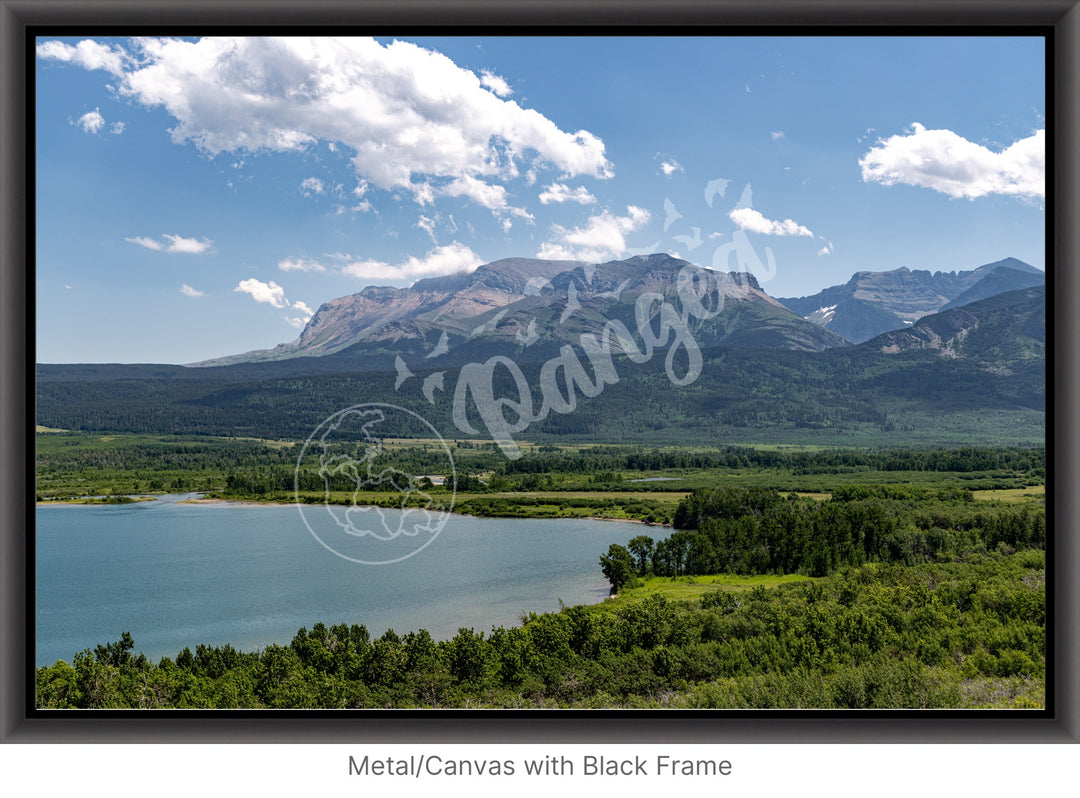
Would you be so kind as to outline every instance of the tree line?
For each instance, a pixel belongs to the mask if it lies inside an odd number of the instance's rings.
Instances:
[[[945,553],[973,548],[1042,548],[1045,543],[1045,511],[1041,506],[977,506],[968,491],[901,486],[852,486],[835,491],[830,500],[820,501],[760,488],[720,488],[695,491],[680,501],[674,515],[675,533],[657,541],[646,535],[635,536],[625,547],[614,543],[600,559],[601,569],[615,593],[646,575],[665,576],[717,574],[804,574],[823,577],[845,566],[858,566],[867,562],[915,564]]]

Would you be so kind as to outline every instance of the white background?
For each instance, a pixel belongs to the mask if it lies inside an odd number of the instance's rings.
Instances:
[[[702,796],[872,796],[876,798],[914,798],[1054,795],[1076,789],[1080,750],[1077,745],[730,745],[563,745],[558,743],[527,745],[432,745],[382,746],[358,743],[338,745],[7,745],[0,748],[0,772],[7,795],[26,794],[38,796],[143,794],[162,798],[197,794],[320,795],[431,796],[468,790],[470,796],[530,797],[592,795],[646,796],[677,795],[685,789]],[[350,754],[358,761],[364,756],[406,758],[411,754],[438,755],[445,759],[514,759],[517,766],[513,777],[365,777],[348,775]],[[657,753],[696,759],[726,759],[732,762],[732,775],[699,778],[675,776],[623,777],[583,776],[579,764],[585,755],[633,759],[635,754],[647,758],[652,771]],[[575,776],[539,777],[524,775],[523,758],[563,755],[576,762]]]

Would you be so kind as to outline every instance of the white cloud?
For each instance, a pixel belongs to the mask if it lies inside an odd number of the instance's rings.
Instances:
[[[313,315],[312,309],[303,301],[290,302],[285,295],[285,289],[274,281],[263,282],[253,278],[242,280],[233,291],[249,294],[257,302],[270,305],[275,308],[279,309],[299,311],[299,315],[291,316],[287,314],[283,317],[287,323],[298,329],[304,328]]]
[[[628,206],[626,216],[617,216],[605,210],[600,214],[589,218],[585,226],[569,230],[557,224],[552,229],[556,239],[543,243],[538,252],[538,257],[559,260],[580,260],[598,262],[618,257],[627,252],[626,235],[645,226],[651,217],[647,210],[634,206]]]
[[[775,141],[785,138],[785,135],[783,131],[773,131],[770,135],[772,140]]]
[[[276,308],[289,308],[289,303],[284,296],[284,288],[273,281],[265,283],[253,278],[249,278],[240,282],[233,292],[249,293],[256,302],[269,304]]]
[[[744,208],[737,208],[729,213],[729,217],[739,228],[760,234],[782,236],[798,236],[813,237],[814,235],[809,229],[789,219],[778,221],[768,219],[755,209],[744,206]]]
[[[38,56],[72,62],[88,68],[107,68],[119,77],[117,92],[148,107],[162,107],[177,120],[170,132],[175,143],[189,142],[210,155],[223,152],[302,151],[319,141],[342,144],[355,153],[351,161],[359,177],[384,190],[406,189],[420,205],[433,201],[436,190],[470,198],[493,210],[506,201],[491,183],[517,177],[519,165],[557,169],[566,176],[612,177],[613,171],[602,140],[588,131],[567,132],[537,111],[498,96],[506,82],[494,75],[481,76],[457,66],[446,55],[398,40],[384,46],[371,38],[285,37],[277,38],[209,37],[196,41],[150,38],[133,39],[132,54],[91,42],[74,48],[59,42],[46,42],[38,47]]]
[[[139,237],[125,238],[125,241],[137,244],[146,248],[157,251],[163,250],[164,246],[159,242],[153,239],[147,237],[137,236]]]
[[[344,265],[341,269],[343,273],[357,278],[369,280],[414,280],[419,278],[463,272],[472,272],[483,263],[479,256],[466,246],[455,241],[451,244],[437,247],[430,251],[422,258],[410,257],[401,263],[395,265],[373,260],[357,260]]]
[[[416,226],[428,233],[429,237],[435,242],[436,238],[434,230],[435,228],[435,219],[422,215],[421,214]]]
[[[529,220],[533,219],[532,215],[522,208],[509,205],[507,201],[507,191],[503,186],[486,183],[470,176],[464,176],[453,181],[438,192],[443,195],[454,197],[465,197],[490,210],[497,216],[508,214]]]
[[[543,189],[539,196],[539,200],[543,204],[574,202],[581,204],[592,204],[597,202],[596,198],[583,185],[573,189],[564,184],[555,182]]]
[[[199,297],[204,296],[204,292],[196,289],[187,284],[182,284],[179,292],[185,296],[192,297]]]
[[[184,238],[178,235],[163,234],[162,238],[168,243],[163,243],[157,240],[142,236],[128,238],[124,240],[155,251],[162,251],[170,253],[199,254],[205,252],[211,248],[213,242],[207,239]]]
[[[292,326],[298,329],[303,329],[314,315],[314,311],[303,301],[298,301],[292,304],[292,309],[300,311],[300,315],[296,316],[285,316],[286,321]]]
[[[507,192],[504,186],[490,184],[469,175],[465,175],[454,180],[439,193],[454,197],[466,196],[478,204],[492,211],[498,211],[507,209]]]
[[[325,193],[324,185],[322,181],[315,177],[309,177],[302,181],[300,188],[305,197],[310,197],[314,195],[320,195]]]
[[[105,120],[96,107],[95,110],[89,112],[83,115],[74,123],[81,127],[86,133],[96,134],[105,126]]]
[[[829,240],[817,253],[818,256],[831,255],[833,251],[833,243]]]
[[[954,198],[975,198],[991,194],[1011,195],[1032,198],[1045,196],[1045,130],[1040,130],[997,153],[946,129],[929,130],[919,123],[913,123],[911,132],[881,140],[859,160],[863,180],[890,186],[899,183],[933,189]]]
[[[110,131],[111,134],[115,135],[119,135],[123,133],[125,129],[126,125],[123,121],[112,123]]]
[[[57,60],[74,64],[90,70],[101,69],[119,77],[124,74],[125,63],[130,61],[124,49],[118,46],[112,47],[90,40],[82,40],[76,46],[53,40],[40,43],[36,49],[37,57],[48,60]]]
[[[669,177],[676,172],[680,172],[685,171],[682,165],[676,161],[672,160],[666,160],[661,162],[660,167],[661,170],[665,176]]]
[[[499,97],[504,98],[513,94],[513,91],[504,78],[484,70],[481,74],[481,84],[493,92]]]
[[[179,253],[199,254],[210,249],[212,245],[212,241],[205,239],[201,240],[197,240],[193,238],[186,238],[176,235],[165,234],[163,237],[170,242],[166,247],[164,251]]]
[[[277,265],[280,271],[321,272],[327,271],[322,264],[312,259],[303,257],[288,257],[279,261]]]

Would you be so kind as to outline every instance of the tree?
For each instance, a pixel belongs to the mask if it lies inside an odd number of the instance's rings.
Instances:
[[[627,545],[629,550],[637,560],[637,574],[643,576],[648,572],[652,555],[654,545],[654,541],[651,537],[644,535],[638,535],[631,539]]]
[[[132,661],[131,651],[134,647],[133,637],[130,632],[125,631],[117,642],[96,646],[95,655],[98,662],[117,667],[124,667]]]
[[[626,547],[616,544],[611,544],[606,555],[601,555],[600,562],[602,572],[611,585],[611,593],[616,594],[623,586],[632,586],[636,581],[636,576],[633,556]]]

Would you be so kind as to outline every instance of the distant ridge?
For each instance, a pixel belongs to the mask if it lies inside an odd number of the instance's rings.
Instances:
[[[716,280],[716,273],[662,253],[597,264],[512,257],[481,266],[473,272],[420,280],[408,289],[372,286],[321,305],[295,341],[266,349],[190,364],[198,367],[231,365],[373,350],[384,354],[404,349],[446,353],[464,346],[475,351],[477,342],[519,342],[523,348],[537,342],[562,343],[575,341],[582,333],[599,333],[608,321],[620,318],[633,328],[634,302],[644,292],[677,297],[680,275],[685,269]],[[763,291],[752,275],[732,273],[723,275],[724,312],[695,329],[696,339],[701,346],[721,345],[816,351],[846,344],[841,337],[801,318]]]
[[[883,333],[913,324],[919,319],[941,310],[964,305],[1000,293],[1045,284],[1045,273],[1025,263],[1010,257],[969,271],[935,272],[902,268],[883,272],[859,271],[845,284],[827,288],[815,295],[797,298],[781,298],[780,302],[803,317],[840,335],[851,342],[860,343]]]

